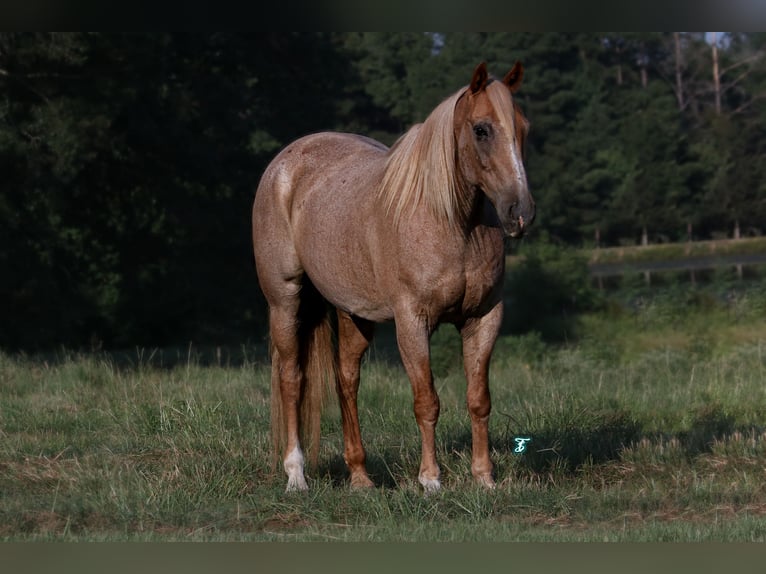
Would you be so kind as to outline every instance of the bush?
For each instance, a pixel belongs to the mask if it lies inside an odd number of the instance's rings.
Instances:
[[[462,339],[458,331],[451,324],[441,324],[433,334],[430,341],[431,367],[433,374],[436,378],[442,378],[454,372],[460,372],[462,369]]]
[[[577,313],[594,309],[598,302],[598,295],[592,284],[586,258],[574,249],[555,244],[543,239],[523,248],[520,261],[508,270],[506,279],[504,333],[519,334],[537,331],[545,341],[565,341],[575,334],[577,323]]]
[[[525,363],[535,363],[541,361],[546,353],[547,347],[540,334],[535,331],[531,331],[525,334],[516,336],[502,336],[498,338],[494,350],[494,356],[499,360],[516,360]]]

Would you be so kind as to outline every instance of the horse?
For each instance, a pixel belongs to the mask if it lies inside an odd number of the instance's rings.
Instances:
[[[271,358],[271,432],[276,465],[281,451],[288,491],[307,490],[302,443],[310,443],[309,462],[316,464],[320,431],[319,414],[322,390],[335,385],[342,419],[343,453],[352,489],[375,486],[367,474],[359,424],[357,399],[361,360],[372,339],[376,323],[394,321],[398,350],[413,392],[414,416],[420,431],[421,457],[418,480],[427,493],[442,487],[434,440],[440,405],[430,366],[430,337],[440,323],[454,323],[461,335],[472,438],[471,473],[478,483],[492,489],[496,483],[489,453],[488,422],[491,408],[488,378],[491,354],[500,329],[503,312],[502,289],[505,267],[505,237],[521,237],[535,218],[535,204],[528,187],[523,158],[529,123],[512,97],[521,85],[524,67],[518,60],[501,81],[489,75],[485,61],[474,69],[469,83],[442,101],[423,122],[412,126],[390,147],[358,133],[323,132],[306,135],[285,146],[267,166],[256,189],[252,212],[252,237],[257,278],[268,305]]]

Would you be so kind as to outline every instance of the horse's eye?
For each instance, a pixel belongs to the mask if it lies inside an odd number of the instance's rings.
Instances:
[[[474,133],[477,140],[482,141],[486,140],[490,137],[491,128],[488,124],[480,123],[481,124],[476,124],[473,128]]]

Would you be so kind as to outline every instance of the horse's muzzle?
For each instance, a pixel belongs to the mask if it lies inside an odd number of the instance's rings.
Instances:
[[[533,223],[536,213],[535,203],[531,199],[527,205],[516,203],[512,205],[508,211],[507,216],[502,222],[505,234],[513,238],[518,238],[523,236],[527,229]]]

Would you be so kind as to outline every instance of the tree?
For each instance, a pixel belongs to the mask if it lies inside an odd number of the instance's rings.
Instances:
[[[332,129],[338,125],[346,74],[350,69],[341,46],[334,35],[142,34],[88,34],[6,34],[0,37],[0,79],[7,97],[0,108],[0,162],[8,175],[0,194],[0,209],[10,222],[4,229],[0,258],[11,270],[2,281],[5,298],[3,344],[28,346],[103,341],[108,345],[161,344],[194,338],[226,336],[223,328],[244,329],[242,315],[250,317],[248,325],[265,323],[258,297],[247,221],[260,171],[280,145],[313,129]]]
[[[702,219],[709,228],[720,230],[723,224],[732,230],[733,237],[739,238],[743,226],[756,230],[760,227],[764,201],[762,160],[764,151],[762,122],[756,105],[766,94],[763,89],[766,76],[762,64],[764,52],[757,35],[737,34],[718,35],[713,32],[708,39],[708,44],[697,44],[700,54],[708,54],[707,65],[711,78],[696,96],[699,102],[695,130],[699,135],[696,146],[699,155],[703,160],[707,176],[702,192]],[[698,55],[701,66],[706,60]]]
[[[438,102],[431,99],[433,80],[438,78],[430,64],[434,42],[432,35],[421,32],[377,33],[369,32],[349,35],[345,43],[354,55],[355,69],[362,83],[365,92],[375,106],[386,112],[377,116],[387,118],[381,126],[385,131],[373,131],[374,135],[389,144],[413,124],[422,121]],[[436,84],[441,89],[441,82]],[[439,97],[448,95],[443,93]]]
[[[487,61],[493,74],[501,75],[520,59],[525,67],[524,85],[514,98],[531,123],[526,156],[527,176],[539,209],[533,231],[570,245],[595,241],[606,245],[638,237],[654,240],[686,238],[685,228],[694,225],[697,237],[708,237],[726,228],[738,233],[762,233],[766,207],[764,34],[728,34],[714,46],[700,33],[410,33],[211,33],[122,34],[90,33],[0,33],[0,267],[0,346],[29,348],[104,342],[111,346],[171,344],[191,340],[236,341],[265,332],[266,319],[253,268],[249,223],[253,194],[264,167],[287,142],[310,132],[329,129],[358,132],[390,143],[466,82],[479,61]]]

